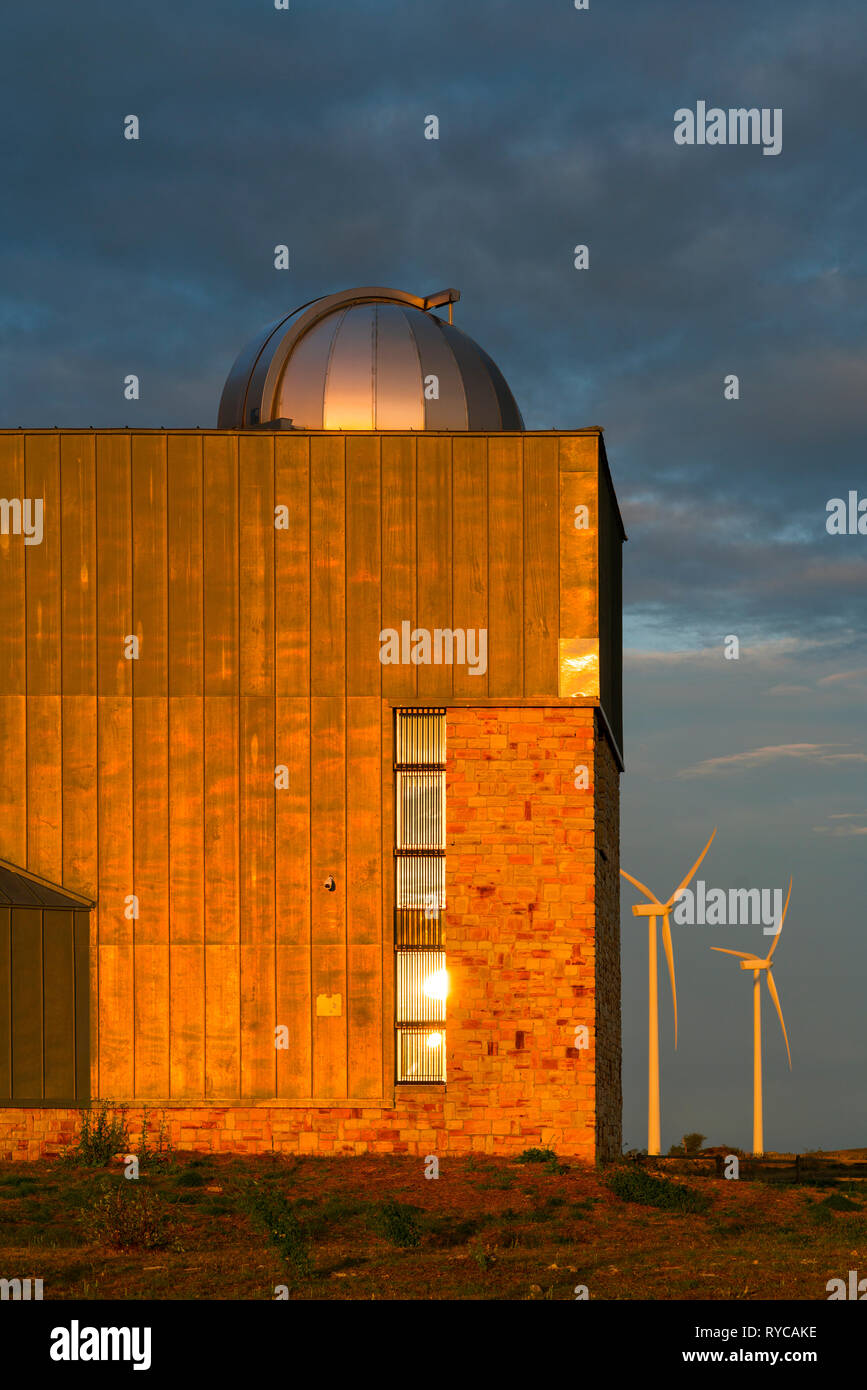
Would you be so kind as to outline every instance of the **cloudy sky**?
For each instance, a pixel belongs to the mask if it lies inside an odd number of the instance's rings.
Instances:
[[[768,1148],[867,1145],[867,1040],[865,1026],[867,871],[867,536],[828,536],[825,502],[867,488],[863,423],[867,389],[863,53],[867,28],[862,1],[595,0],[582,12],[569,0],[292,1],[285,12],[262,0],[154,0],[139,6],[51,0],[4,14],[0,426],[214,425],[221,385],[239,348],[256,329],[309,298],[356,284],[387,284],[420,293],[459,286],[456,322],[484,345],[504,370],[530,428],[603,426],[625,522],[626,716],[622,864],[661,894],[671,891],[716,826],[719,832],[700,873],[710,887],[795,887],[775,970],[793,1050],[790,1074],[776,1019],[765,1009],[765,1123]],[[663,1147],[696,1128],[715,1142],[751,1146],[751,987],[733,959],[712,955],[707,946],[767,947],[758,927],[675,927],[681,1030],[677,1055],[663,995]],[[646,1144],[646,950],[627,885],[623,912],[625,1141]],[[759,146],[675,146],[673,112],[696,106],[782,108],[782,153],[766,157]],[[140,375],[142,400],[123,400],[123,377]],[[290,246],[290,270],[273,269],[275,244]],[[122,139],[127,114],[140,117],[141,139]],[[573,269],[575,245],[590,246],[590,269]],[[739,376],[740,400],[724,400],[724,377]],[[740,660],[724,659],[725,636],[740,638]],[[440,118],[440,140],[423,139],[428,114]]]

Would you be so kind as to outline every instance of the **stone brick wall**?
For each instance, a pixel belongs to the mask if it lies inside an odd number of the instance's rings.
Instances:
[[[614,757],[590,706],[451,709],[447,719],[447,905],[444,934],[451,983],[447,1029],[447,1087],[397,1087],[393,1105],[336,1106],[167,1104],[164,1116],[175,1149],[224,1152],[464,1154],[472,1151],[508,1155],[532,1146],[553,1147],[559,1154],[592,1161],[620,1151],[619,776]],[[80,1114],[75,1110],[0,1109],[0,1158],[34,1158],[72,1143]],[[133,1153],[141,1128],[141,1105],[128,1110]],[[574,785],[579,765],[589,768],[589,788]],[[576,1027],[586,1026],[588,1047],[576,1047]]]
[[[447,876],[446,951],[451,983],[448,1014],[446,1124],[452,1134],[493,1135],[499,1152],[517,1152],[534,1144],[591,1160],[595,1156],[594,863],[593,765],[594,761],[594,711],[588,707],[450,710],[447,725]],[[576,766],[589,767],[590,788],[576,790]],[[587,1027],[589,1047],[576,1049],[575,1029]]]

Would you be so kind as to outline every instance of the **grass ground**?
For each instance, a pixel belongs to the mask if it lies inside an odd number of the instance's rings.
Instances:
[[[575,1299],[575,1285],[584,1284],[594,1300],[685,1300],[827,1299],[826,1282],[855,1268],[867,1275],[867,1189],[852,1180],[826,1187],[676,1176],[669,1180],[706,1198],[706,1211],[686,1212],[627,1199],[610,1188],[611,1170],[482,1159],[443,1159],[439,1179],[425,1179],[422,1158],[286,1158],[183,1157],[151,1164],[137,1181],[125,1179],[120,1162],[96,1170],[53,1161],[0,1164],[0,1278],[43,1278],[45,1299],[271,1299],[282,1284],[292,1299]],[[671,1191],[649,1188],[668,1203]],[[138,1242],[119,1249],[112,1241]]]

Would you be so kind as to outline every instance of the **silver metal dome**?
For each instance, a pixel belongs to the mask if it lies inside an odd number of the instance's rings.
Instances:
[[[313,300],[264,330],[241,351],[226,381],[219,408],[218,429],[285,427],[345,430],[524,430],[523,418],[501,371],[479,345],[451,323],[451,305],[460,298],[458,290],[448,290],[422,298],[387,288],[369,286]],[[449,305],[449,323],[428,311],[444,303]]]

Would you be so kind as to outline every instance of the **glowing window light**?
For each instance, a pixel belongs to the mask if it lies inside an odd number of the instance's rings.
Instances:
[[[426,1041],[428,1049],[435,1049],[441,1047],[442,1043],[442,1035],[439,1033],[433,1033],[428,1036]]]
[[[448,972],[444,969],[439,969],[426,976],[423,982],[423,994],[429,998],[442,1001],[446,1000],[449,990]]]

